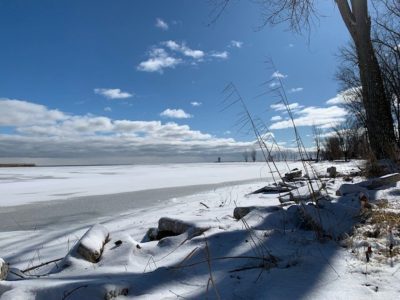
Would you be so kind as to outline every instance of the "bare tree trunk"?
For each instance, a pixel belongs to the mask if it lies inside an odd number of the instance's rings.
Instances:
[[[363,100],[366,113],[366,122],[371,149],[376,159],[389,158],[394,158],[395,154],[395,138],[389,98],[386,95],[381,72],[371,39],[371,23],[368,11],[367,0],[351,0],[351,9],[347,0],[336,0],[340,12],[343,20],[350,33],[355,44],[358,58]]]

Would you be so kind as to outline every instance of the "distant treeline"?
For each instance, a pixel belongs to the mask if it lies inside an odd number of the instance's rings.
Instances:
[[[0,167],[34,167],[37,166],[33,163],[11,163],[1,164],[0,162]]]

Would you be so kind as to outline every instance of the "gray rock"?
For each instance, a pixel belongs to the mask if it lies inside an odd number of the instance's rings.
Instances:
[[[8,274],[9,268],[8,264],[1,258],[0,259],[0,281],[4,280],[6,279]]]
[[[236,220],[240,220],[241,219],[245,216],[252,210],[255,208],[253,207],[235,207],[233,214],[233,215]]]

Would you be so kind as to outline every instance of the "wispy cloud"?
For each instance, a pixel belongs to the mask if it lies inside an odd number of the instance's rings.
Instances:
[[[230,45],[232,47],[241,48],[243,46],[243,42],[235,40],[231,40]]]
[[[287,109],[287,107],[282,103],[278,103],[270,105],[270,109],[271,108],[276,111],[286,111]],[[303,108],[303,106],[296,102],[295,102],[288,105],[288,108],[293,111],[298,109]]]
[[[289,76],[282,73],[279,71],[275,71],[271,76],[271,78],[276,78],[274,79],[282,78],[280,79],[286,78]]]
[[[153,46],[148,53],[149,58],[146,60],[139,63],[136,70],[142,71],[163,73],[163,70],[167,68],[173,68],[179,64],[196,65],[201,62],[210,61],[214,59],[228,59],[229,55],[229,51],[214,51],[206,52],[202,50],[190,48],[185,42],[179,42],[172,40],[159,42],[158,46]]]
[[[214,52],[209,55],[216,58],[224,59],[227,59],[229,55],[230,54],[226,51],[221,51],[223,52]]]
[[[160,113],[160,116],[169,118],[184,119],[192,118],[193,117],[192,115],[185,112],[184,110],[180,109],[171,109],[169,108]]]
[[[166,31],[170,28],[169,27],[168,23],[163,20],[164,19],[158,18],[157,17],[155,24],[156,27],[165,31]]]
[[[179,44],[176,41],[170,40],[167,41],[162,43],[164,45],[170,49],[170,50],[177,51],[188,57],[190,57],[196,59],[201,59],[203,58],[205,54],[204,51],[200,50],[195,50],[190,48],[184,43]]]
[[[295,45],[291,43],[287,46],[289,46],[289,48],[293,48],[294,46]]]
[[[114,89],[100,88],[95,88],[94,91],[94,93],[105,97],[109,99],[124,99],[128,98],[133,97],[133,94],[126,92],[120,91],[122,90],[118,88]]]
[[[106,112],[111,112],[112,111],[111,107],[105,107],[104,110]]]
[[[291,88],[289,91],[289,93],[293,93],[300,92],[304,90],[303,87],[299,87],[295,88]]]
[[[280,83],[276,81],[274,81],[270,83],[269,86],[270,88],[274,88],[280,86]]]
[[[282,120],[282,117],[278,115],[271,117],[271,121],[278,121]]]
[[[202,102],[194,101],[193,100],[190,104],[195,107],[201,106],[202,104]]]
[[[163,73],[164,68],[174,68],[174,67],[182,62],[182,60],[169,55],[164,49],[160,48],[154,48],[150,50],[149,55],[149,59],[140,63],[137,67],[138,70],[148,72],[156,72]]]

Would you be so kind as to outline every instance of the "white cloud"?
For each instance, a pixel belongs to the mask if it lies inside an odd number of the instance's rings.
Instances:
[[[276,111],[286,111],[287,109],[287,107],[282,103],[276,103],[278,104],[274,104],[270,105],[271,108]],[[303,106],[296,102],[289,104],[288,107],[292,111],[294,111],[298,109],[303,108]]]
[[[106,112],[111,112],[112,111],[111,107],[105,107],[104,110]]]
[[[286,78],[289,76],[287,75],[286,75],[278,71],[275,71],[271,76],[271,78],[276,78],[274,79],[282,78],[280,79]]]
[[[155,25],[156,27],[161,29],[165,31],[169,29],[169,25],[163,20],[161,18],[157,18],[156,21]]]
[[[105,97],[109,99],[124,99],[129,98],[133,96],[133,94],[126,92],[121,91],[119,88],[114,89],[96,88],[94,89],[94,93]]]
[[[344,103],[344,99],[342,95],[338,94],[337,96],[326,101],[326,104],[331,105],[337,105],[342,104]]]
[[[0,108],[4,115],[0,120],[0,128],[5,126],[14,128],[12,133],[0,133],[0,157],[29,157],[33,159],[42,157],[47,158],[68,158],[75,159],[82,158],[81,162],[97,157],[109,158],[122,157],[139,159],[144,156],[164,159],[171,156],[203,157],[207,155],[211,156],[213,160],[218,156],[235,152],[240,153],[244,147],[248,147],[251,142],[237,142],[231,138],[218,138],[210,134],[191,129],[188,125],[180,125],[173,122],[126,120],[115,120],[103,116],[67,114],[57,110],[47,108],[46,106],[20,100],[0,99]],[[186,112],[179,110],[169,110],[174,111],[187,116]]]
[[[290,43],[288,46],[291,48],[295,47],[294,46],[294,44]]]
[[[193,116],[180,109],[169,109],[169,108],[160,113],[160,116],[169,118],[184,119],[190,118]]]
[[[326,108],[316,107],[312,107],[303,108],[294,112],[294,122],[296,126],[311,126],[315,125],[324,128],[329,128],[337,125],[342,122],[346,120],[347,111],[341,107],[335,106],[331,106]],[[269,128],[273,130],[273,129],[277,129],[292,128],[292,120],[283,120],[272,124]]]
[[[0,122],[0,126],[27,126],[37,124],[52,124],[65,119],[67,116],[63,113],[58,110],[52,110],[42,105],[20,100],[10,99],[4,98],[0,98],[0,109],[1,113]]]
[[[207,53],[205,51],[198,49],[193,49],[187,46],[185,42],[179,42],[172,40],[160,42],[158,46],[154,46],[148,53],[149,58],[146,60],[139,63],[136,70],[142,71],[163,73],[163,70],[167,68],[174,68],[177,64],[196,65],[198,63],[208,61],[215,59],[226,59],[230,56],[228,51],[211,51]]]
[[[175,41],[171,40],[169,40],[162,43],[162,44],[170,49],[170,50],[177,51],[188,57],[190,57],[198,60],[203,58],[205,55],[204,51],[200,50],[194,50],[188,47],[187,47],[185,43],[182,43],[180,44]]]
[[[346,97],[352,97],[353,95],[361,92],[361,87],[354,87],[356,88],[351,88],[344,91],[338,94],[334,97],[326,101],[326,104],[329,105],[338,105],[345,104]]]
[[[223,59],[227,59],[229,55],[230,54],[226,51],[222,51],[224,52],[215,52],[210,54],[210,56],[217,58]]]
[[[271,121],[278,121],[282,120],[282,117],[278,115],[271,117]]]
[[[202,104],[202,102],[194,101],[193,100],[190,104],[195,107],[201,106]]]
[[[137,67],[138,70],[148,72],[156,72],[163,73],[163,69],[168,68],[173,68],[177,65],[181,63],[182,61],[181,59],[170,56],[168,54],[164,49],[160,48],[154,48],[150,51],[149,56],[150,56],[148,60],[141,62]]]
[[[161,43],[170,49],[175,51],[179,51],[180,49],[180,45],[176,42],[172,40],[169,40]]]
[[[234,40],[231,40],[230,45],[232,47],[241,48],[243,46],[243,42]]]
[[[301,87],[297,87],[299,88],[291,88],[289,91],[289,93],[294,93],[303,91],[303,88]]]

